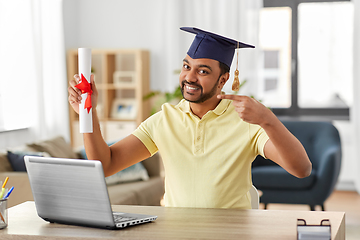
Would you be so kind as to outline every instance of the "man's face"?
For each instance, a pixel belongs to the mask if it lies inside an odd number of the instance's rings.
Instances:
[[[187,55],[183,61],[183,66],[179,78],[182,94],[185,100],[194,103],[202,103],[209,99],[214,98],[221,92],[221,88],[219,88],[220,72],[219,62],[215,60],[209,59],[193,59]]]

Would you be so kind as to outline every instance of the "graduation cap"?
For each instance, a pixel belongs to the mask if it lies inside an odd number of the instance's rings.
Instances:
[[[194,59],[203,58],[207,58],[211,59],[216,60],[225,64],[230,68],[234,55],[235,49],[240,48],[254,48],[254,46],[247,44],[231,39],[209,32],[197,28],[191,27],[181,27],[180,29],[187,32],[191,33],[196,34],[195,38],[187,53],[190,57]]]

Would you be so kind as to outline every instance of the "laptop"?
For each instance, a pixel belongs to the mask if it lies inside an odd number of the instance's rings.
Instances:
[[[117,212],[113,212],[111,206],[109,198],[102,165],[100,161],[94,160],[68,159],[60,158],[25,156],[24,159],[38,215],[44,220],[52,223],[56,223],[85,226],[112,229],[122,228],[134,225],[151,222],[157,219],[158,216]]]

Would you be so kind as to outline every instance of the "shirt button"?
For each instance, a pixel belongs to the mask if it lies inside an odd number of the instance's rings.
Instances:
[[[202,138],[199,136],[198,135],[197,140],[200,140]]]

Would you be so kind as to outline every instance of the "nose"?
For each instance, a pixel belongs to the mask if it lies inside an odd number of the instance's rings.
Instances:
[[[197,82],[196,72],[193,70],[189,70],[191,71],[187,71],[185,76],[185,80],[190,83],[193,82]]]

